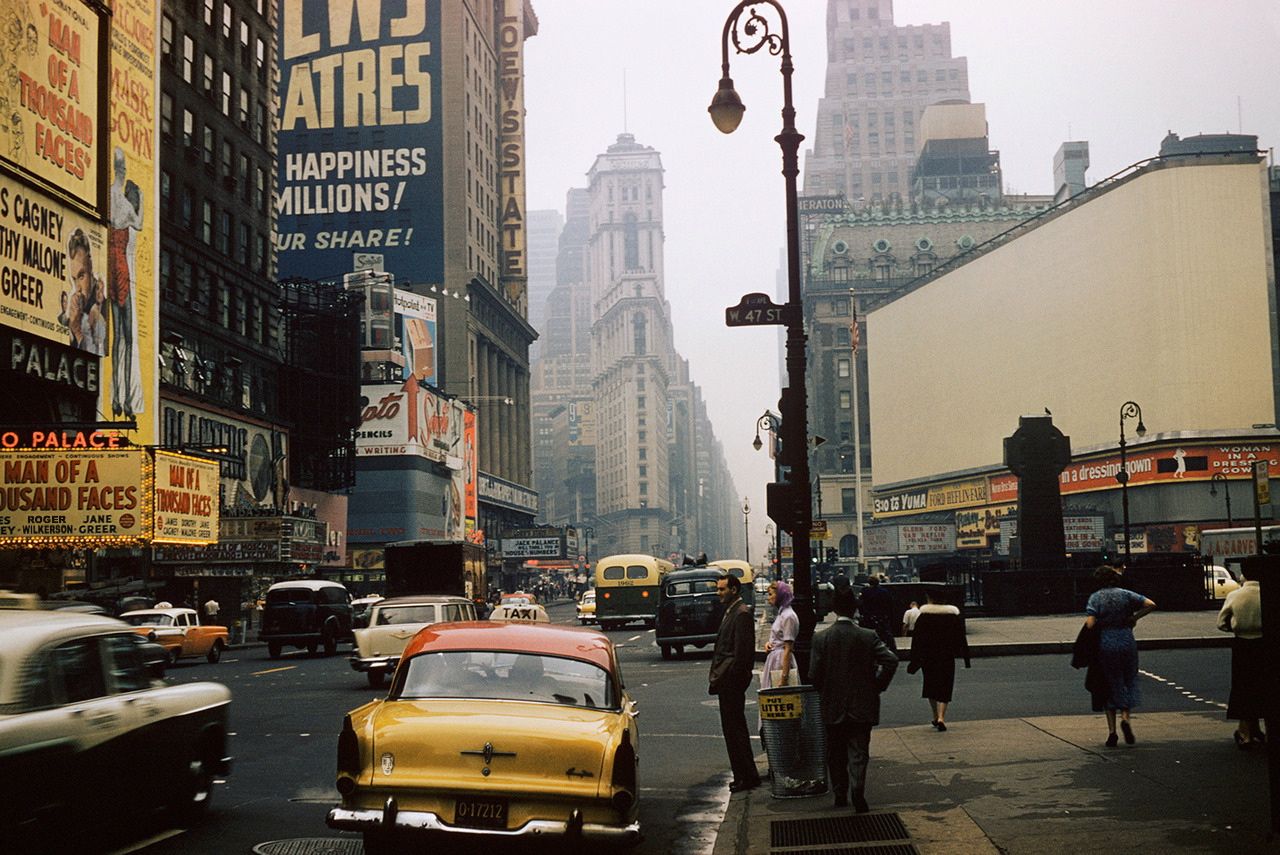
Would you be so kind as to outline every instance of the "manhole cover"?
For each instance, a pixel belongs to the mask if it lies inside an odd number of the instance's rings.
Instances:
[[[261,855],[363,855],[363,842],[355,839],[331,838],[301,838],[265,842],[255,845],[252,851]]]
[[[912,844],[887,844],[883,845],[873,844],[854,848],[815,848],[770,850],[778,855],[919,855],[918,850]]]
[[[802,820],[774,821],[770,823],[771,848],[784,847],[812,847],[839,844],[873,842],[906,841],[910,837],[897,813],[878,813],[813,818]]]

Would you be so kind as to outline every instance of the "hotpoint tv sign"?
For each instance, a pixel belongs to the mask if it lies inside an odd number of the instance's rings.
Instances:
[[[398,281],[443,282],[443,207],[439,0],[364,0],[358,3],[321,0],[286,0],[281,4],[280,41],[281,94],[276,207],[278,264],[282,277],[333,278],[354,269],[355,255],[374,251],[384,256],[384,269]]]

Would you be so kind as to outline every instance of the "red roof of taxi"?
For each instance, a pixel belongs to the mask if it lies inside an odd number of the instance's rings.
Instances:
[[[402,656],[406,659],[419,653],[449,650],[497,650],[526,652],[586,660],[608,670],[611,666],[610,652],[612,645],[607,636],[594,630],[531,622],[510,622],[467,621],[432,624],[422,629],[410,642]]]

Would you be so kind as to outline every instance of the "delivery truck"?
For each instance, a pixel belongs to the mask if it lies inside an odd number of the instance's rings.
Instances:
[[[426,594],[464,596],[473,601],[483,603],[488,593],[485,547],[474,543],[457,541],[412,540],[390,543],[385,548],[385,569],[386,597]]]

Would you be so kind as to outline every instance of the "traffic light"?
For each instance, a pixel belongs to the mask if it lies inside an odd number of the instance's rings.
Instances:
[[[803,523],[803,509],[801,503],[808,498],[806,493],[802,493],[795,485],[787,483],[768,483],[766,487],[766,505],[768,516],[783,530],[794,535]]]
[[[838,552],[836,548],[832,547],[826,547],[825,551],[827,563],[834,563],[838,557]]]

